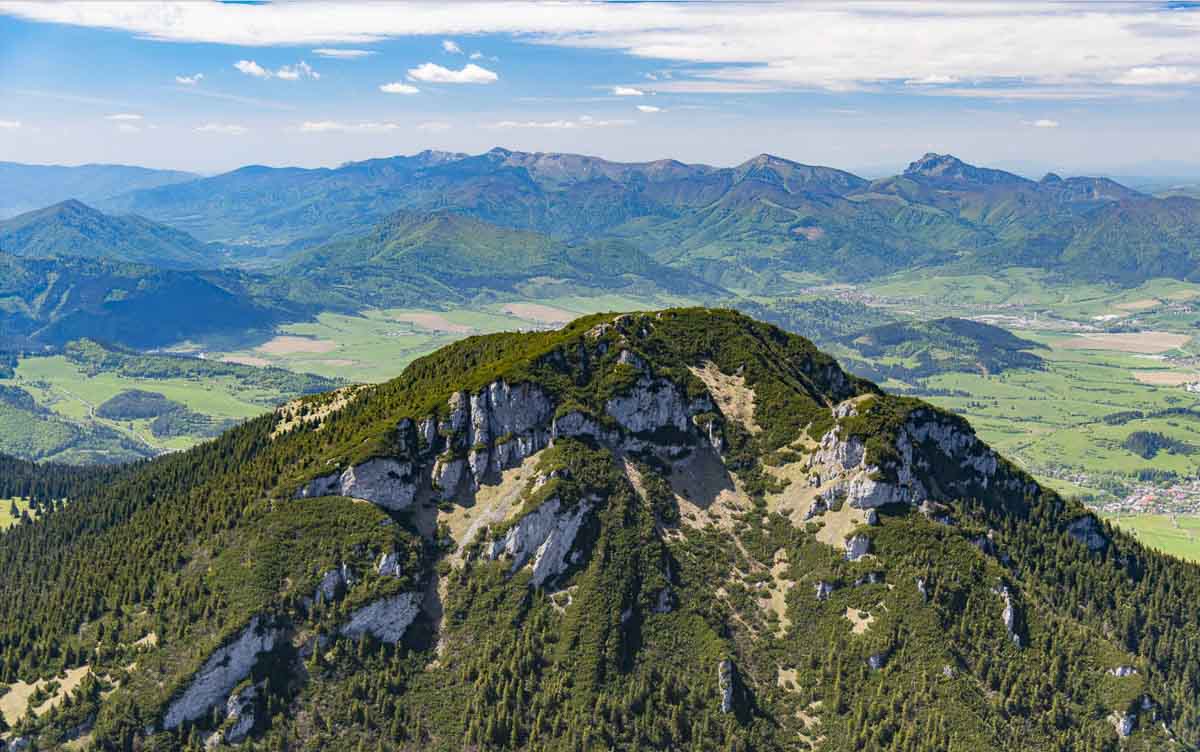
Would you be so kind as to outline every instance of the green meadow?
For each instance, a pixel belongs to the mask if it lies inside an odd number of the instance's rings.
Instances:
[[[1153,514],[1114,516],[1107,518],[1123,530],[1132,534],[1142,543],[1169,554],[1192,561],[1200,561],[1200,516],[1182,516]]]

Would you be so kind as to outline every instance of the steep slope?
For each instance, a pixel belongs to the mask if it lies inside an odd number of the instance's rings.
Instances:
[[[509,229],[456,213],[444,212],[430,214],[402,211],[391,214],[370,232],[356,239],[329,244],[298,254],[276,276],[293,291],[308,284],[319,291],[326,305],[340,301],[348,307],[422,305],[432,302],[461,302],[482,294],[576,294],[601,291],[649,294],[664,292],[688,295],[714,295],[720,291],[689,275],[659,265],[628,244],[611,242],[571,245],[534,232]]]
[[[114,196],[122,193],[190,181],[200,177],[191,173],[169,170],[158,170],[132,166],[95,164],[78,166],[36,165],[0,161],[0,219],[70,199],[90,202]]]
[[[472,337],[416,362],[392,383],[305,399],[227,433],[213,443],[95,480],[70,478],[72,503],[0,538],[0,670],[9,682],[87,664],[91,673],[62,709],[20,723],[15,732],[49,748],[86,731],[101,749],[219,748],[253,737],[263,749],[508,749],[1143,750],[1191,747],[1197,740],[1200,568],[1148,551],[1037,484],[982,444],[963,420],[851,377],[804,339],[729,312],[694,309],[580,319],[559,332]]]
[[[65,256],[107,259],[120,262],[149,264],[165,268],[215,268],[220,265],[216,252],[184,232],[135,216],[108,216],[76,200],[70,200],[18,216],[0,223],[0,251],[21,257],[46,258]]]

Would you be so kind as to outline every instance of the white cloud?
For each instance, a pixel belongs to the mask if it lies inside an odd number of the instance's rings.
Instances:
[[[637,105],[636,108],[639,111],[645,113],[656,113],[664,111],[659,107],[651,105]]]
[[[0,129],[9,130],[13,130],[21,128],[22,124],[21,121],[11,120],[0,120]]]
[[[396,94],[412,95],[420,92],[420,88],[401,82],[392,82],[384,84],[379,87],[380,91],[387,93]]]
[[[595,128],[631,125],[634,121],[625,119],[613,120],[599,120],[587,115],[574,119],[560,119],[545,121],[537,121],[529,120],[525,121],[505,120],[493,123],[488,126],[492,128],[507,129],[519,128],[526,129],[570,129]]]
[[[268,70],[251,60],[241,60],[233,64],[235,68],[244,74],[259,78],[271,78],[273,74]]]
[[[393,131],[399,129],[400,125],[396,123],[367,121],[354,123],[337,121],[305,121],[299,127],[300,131],[308,133],[380,133]]]
[[[194,129],[198,133],[211,133],[223,135],[239,136],[247,133],[249,129],[243,126],[235,124],[215,123],[216,122],[202,125]]]
[[[320,79],[320,74],[304,61],[301,61],[293,66],[283,66],[274,74],[279,78],[285,80],[298,80],[305,78],[316,80]]]
[[[934,73],[918,78],[909,79],[904,81],[905,85],[910,86],[924,86],[945,85],[959,83],[960,79],[956,76],[944,74],[938,74]]]
[[[1058,128],[1060,124],[1058,121],[1050,119],[1038,119],[1033,121],[1026,121],[1027,125],[1037,128],[1050,129]]]
[[[644,96],[645,92],[636,88],[624,86],[614,86],[612,89],[612,93],[616,96]]]
[[[1170,10],[1167,3],[946,3],[933,6],[913,3],[620,3],[462,2],[438,4],[348,3],[277,3],[257,5],[166,1],[153,6],[104,0],[49,3],[0,0],[0,12],[39,21],[124,30],[146,39],[254,46],[365,44],[412,35],[446,38],[480,34],[514,34],[529,42],[566,47],[611,50],[648,61],[669,63],[693,91],[874,90],[907,82],[936,81],[951,64],[956,79],[974,82],[957,95],[990,97],[997,88],[1038,88],[1046,91],[1200,83],[1190,70],[1162,62],[1195,60],[1200,40],[1200,14]]]
[[[117,126],[117,130],[122,133],[131,134],[140,133],[142,129],[137,126],[127,122],[122,122]]]
[[[430,121],[421,123],[416,126],[418,130],[429,132],[443,132],[452,129],[452,124],[442,121]]]
[[[376,54],[375,51],[358,49],[332,48],[318,48],[312,50],[312,53],[324,58],[337,59],[358,59]]]
[[[444,52],[448,54],[454,54],[459,55],[463,54],[463,51],[459,45],[452,40],[442,40],[441,46]]]
[[[143,119],[143,115],[132,113],[118,113],[105,116],[105,119],[112,121],[139,121]]]
[[[1159,65],[1161,66],[1141,66],[1132,68],[1114,79],[1114,83],[1131,86],[1178,85],[1193,83],[1200,81],[1200,73],[1175,66]]]
[[[427,62],[417,67],[408,70],[409,79],[430,83],[467,84],[485,84],[492,83],[498,80],[499,76],[494,72],[474,64],[467,64],[462,69],[457,71],[440,66],[431,62]]]
[[[175,82],[180,85],[191,86],[195,85],[201,81],[204,77],[202,73],[197,73],[191,76],[175,76]]]
[[[478,51],[470,53],[469,58],[471,60],[478,60],[484,57],[483,53]]]
[[[241,60],[233,65],[238,70],[247,75],[262,79],[278,78],[282,80],[294,81],[306,78],[316,80],[320,78],[320,74],[313,69],[307,62],[303,61],[291,66],[285,65],[274,71],[264,68],[255,61],[251,60]]]

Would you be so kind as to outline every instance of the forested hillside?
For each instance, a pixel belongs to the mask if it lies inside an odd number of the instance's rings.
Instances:
[[[582,319],[557,332],[474,336],[417,361],[393,382],[305,398],[188,451],[92,478],[45,467],[45,488],[71,502],[0,537],[0,671],[5,682],[27,681],[86,665],[88,675],[60,708],[11,722],[16,734],[51,749],[84,733],[102,749],[212,749],[244,741],[262,749],[505,749],[1154,750],[1193,747],[1200,739],[1200,568],[1147,550],[1032,480],[980,442],[964,420],[848,375],[806,340],[731,312],[689,309]]]

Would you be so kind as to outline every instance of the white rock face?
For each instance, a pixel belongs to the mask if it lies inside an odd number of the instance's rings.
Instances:
[[[824,581],[819,581],[816,586],[816,598],[820,601],[824,601],[828,599],[835,589],[832,584]]]
[[[839,438],[839,428],[832,429],[823,436],[812,458],[813,466],[821,471],[821,477],[834,477],[833,486],[826,492],[844,495],[846,502],[856,509],[871,509],[893,503],[920,505],[935,495],[920,479],[933,468],[928,452],[940,453],[939,466],[951,463],[958,466],[967,480],[948,480],[949,487],[940,490],[947,500],[974,487],[987,489],[994,483],[998,468],[998,457],[971,433],[927,410],[916,410],[897,433],[895,448],[899,458],[895,466],[884,469],[867,461],[864,443],[857,437]],[[835,411],[835,415],[843,416],[856,414],[854,406],[844,402]]]
[[[1001,598],[1004,604],[1002,614],[1002,618],[1005,628],[1013,642],[1017,647],[1021,646],[1020,636],[1016,633],[1016,613],[1011,593],[1007,586],[999,586],[995,591]]]
[[[255,711],[255,705],[260,685],[252,685],[231,695],[226,702],[226,718],[235,721],[224,733],[224,742],[231,744],[237,744],[244,740],[252,730],[256,722]]]
[[[584,499],[572,510],[561,510],[561,501],[556,497],[546,501],[537,509],[523,517],[509,529],[503,538],[493,542],[485,552],[489,559],[496,560],[503,555],[512,560],[511,572],[515,572],[533,558],[532,586],[538,587],[564,572],[571,562],[569,556],[576,537],[584,520],[594,507],[598,499]]]
[[[366,500],[386,509],[401,510],[410,506],[416,492],[416,483],[413,463],[387,458],[377,458],[348,468],[340,474],[336,473],[314,479],[298,491],[297,498],[337,495]]]
[[[864,535],[855,535],[845,541],[845,558],[849,561],[858,561],[868,554],[870,550],[870,538]]]
[[[511,385],[502,380],[497,380],[475,394],[457,393],[450,398],[450,417],[442,424],[442,431],[451,438],[451,446],[467,450],[466,468],[476,489],[489,477],[516,465],[548,444],[549,436],[546,428],[555,408],[546,394],[539,386],[529,383]],[[448,493],[457,486],[439,483]]]
[[[626,430],[633,433],[653,432],[668,427],[683,432],[687,431],[690,414],[683,395],[675,385],[667,380],[642,377],[628,395],[613,397],[606,404],[606,412],[611,416]]]
[[[341,628],[340,634],[350,637],[358,637],[369,633],[385,643],[395,643],[402,639],[405,632],[419,613],[422,597],[421,593],[404,593],[399,595],[383,598],[355,611],[351,616],[350,621]]]
[[[1120,666],[1109,669],[1107,674],[1117,677],[1125,677],[1137,675],[1139,672],[1134,666]]]
[[[553,439],[579,437],[586,437],[598,440],[605,440],[607,434],[593,418],[579,411],[571,411],[555,418],[551,428],[551,435]]]
[[[725,659],[718,664],[718,679],[721,698],[720,712],[725,713],[730,713],[734,710],[733,697],[734,687],[733,664],[731,660]]]
[[[226,698],[234,687],[249,675],[260,654],[271,651],[283,634],[282,630],[261,626],[258,617],[254,617],[245,629],[230,643],[215,650],[195,676],[182,696],[170,704],[163,720],[163,727],[169,730],[177,727],[186,721],[192,721],[202,716],[214,705]]]
[[[1069,525],[1067,531],[1074,539],[1086,546],[1089,550],[1096,551],[1104,549],[1108,545],[1108,540],[1104,535],[1100,524],[1093,516],[1089,515],[1080,518]]]
[[[432,471],[432,479],[434,487],[439,490],[443,497],[449,497],[456,493],[467,471],[465,459],[448,455],[443,455],[438,458],[434,464]]]
[[[376,565],[376,573],[383,576],[398,577],[403,576],[397,552],[383,553]]]

